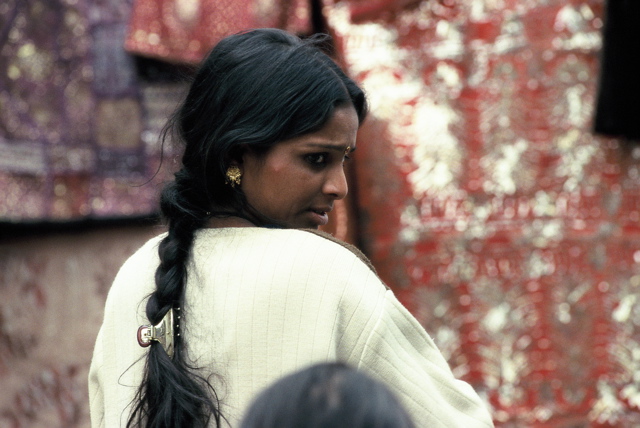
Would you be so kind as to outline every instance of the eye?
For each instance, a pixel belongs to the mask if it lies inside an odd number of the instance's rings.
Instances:
[[[312,153],[314,154],[309,154],[305,156],[305,160],[310,164],[318,167],[323,166],[327,163],[327,159],[328,157],[326,153]]]

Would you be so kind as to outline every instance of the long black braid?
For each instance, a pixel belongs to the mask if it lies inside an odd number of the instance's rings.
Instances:
[[[166,427],[206,427],[212,417],[219,427],[221,419],[217,397],[213,388],[205,377],[197,375],[197,368],[191,366],[187,360],[183,339],[178,330],[174,338],[174,354],[172,359],[158,342],[152,342],[146,362],[145,387],[140,389],[136,397],[136,403],[127,426]],[[194,188],[189,185],[190,178],[185,170],[180,170],[176,175],[175,181],[166,186],[162,193],[160,204],[162,213],[168,224],[168,233],[160,242],[158,250],[160,262],[155,275],[156,291],[151,294],[146,304],[146,314],[151,324],[158,324],[170,309],[176,310],[180,317],[178,324],[184,324],[184,311],[179,310],[182,305],[187,274],[187,265],[195,231],[204,226],[208,215],[200,208],[193,205],[194,195],[188,190]]]

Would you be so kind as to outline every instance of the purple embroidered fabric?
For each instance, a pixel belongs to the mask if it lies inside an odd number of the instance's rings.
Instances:
[[[156,174],[160,160],[159,132],[183,88],[181,84],[149,83],[137,78],[135,61],[123,48],[131,5],[125,1],[91,1],[24,2],[9,0],[0,4],[0,44],[2,51],[0,58],[0,187],[4,196],[0,199],[0,221],[52,221],[146,215],[155,212],[159,185],[169,174],[170,161]],[[173,154],[169,149],[164,155],[170,158]]]

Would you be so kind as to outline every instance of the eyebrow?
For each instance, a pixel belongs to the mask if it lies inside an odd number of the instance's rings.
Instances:
[[[337,145],[318,143],[308,143],[307,146],[328,150],[332,150],[342,152],[344,152],[346,148],[351,146],[349,146],[345,147],[341,145]],[[349,153],[355,152],[356,148],[357,147],[351,147]]]

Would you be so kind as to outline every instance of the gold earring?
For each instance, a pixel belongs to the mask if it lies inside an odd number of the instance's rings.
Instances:
[[[229,166],[226,172],[226,180],[227,182],[230,186],[235,188],[235,187],[240,185],[241,183],[242,174],[238,166],[234,165],[230,165],[232,166]]]

